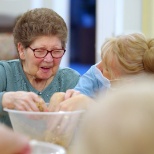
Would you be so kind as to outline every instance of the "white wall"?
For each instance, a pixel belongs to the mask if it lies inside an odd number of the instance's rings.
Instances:
[[[142,19],[142,0],[96,0],[96,32],[96,62],[100,60],[100,52],[101,46],[106,38],[109,37],[121,34],[134,32],[135,31],[141,31]],[[69,29],[69,1],[71,0],[0,0],[0,13],[4,13],[9,14],[16,16],[28,10],[29,9],[42,6],[52,8],[56,11],[63,17],[67,24]],[[68,48],[67,46],[67,51],[65,56],[64,57],[61,65],[66,66],[70,65],[69,64],[69,53]],[[69,45],[69,40],[68,42],[68,47]]]
[[[70,23],[70,14],[69,16],[70,12],[70,7],[69,3],[70,5],[70,0],[59,0],[61,1],[57,0],[52,0],[50,5],[49,7],[53,8],[56,12],[62,16],[66,23],[68,28],[69,34],[70,32],[70,25],[69,27]],[[63,58],[62,57],[61,66],[69,66],[69,57],[70,53],[69,49],[70,39],[69,41],[70,36],[68,36],[68,40],[66,50],[66,52]]]
[[[96,61],[99,61],[100,59],[100,52],[101,46],[105,39],[109,37],[114,35],[115,21],[114,14],[115,16],[115,0],[97,0],[96,3],[96,9],[97,7],[96,12]]]
[[[124,22],[124,33],[139,32],[143,31],[142,30],[142,0],[125,0],[124,5],[124,12],[123,10],[124,16],[123,15],[124,19],[123,17]]]
[[[141,32],[142,18],[142,1],[140,0],[97,0],[96,3],[97,10],[96,13],[96,61],[97,63],[100,59],[100,53],[101,47],[106,38],[117,35],[129,33],[134,32]]]
[[[0,14],[5,14],[15,16],[17,16],[26,11],[31,7],[31,0],[0,0]]]

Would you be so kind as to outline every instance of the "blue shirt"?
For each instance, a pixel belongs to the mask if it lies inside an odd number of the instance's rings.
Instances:
[[[110,81],[106,78],[104,77],[102,73],[96,66],[98,64],[94,64],[96,65],[91,66],[89,70],[84,74],[80,78],[78,83],[75,87],[74,89],[80,91],[81,93],[91,97],[95,97],[96,93],[98,93],[101,89],[101,91],[106,90],[109,88],[110,88]]]

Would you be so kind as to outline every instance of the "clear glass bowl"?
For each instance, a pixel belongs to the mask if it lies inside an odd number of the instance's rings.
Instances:
[[[6,109],[5,107],[4,111],[8,112],[12,125],[14,131],[27,135],[30,139],[34,139],[40,141],[50,142],[54,144],[57,144],[66,148],[69,146],[73,138],[78,127],[78,125],[84,112],[84,110],[82,110],[67,112],[62,111],[58,112],[36,112],[30,111],[32,112],[26,111],[21,111]]]

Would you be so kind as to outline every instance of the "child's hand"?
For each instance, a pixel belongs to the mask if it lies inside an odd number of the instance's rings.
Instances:
[[[64,99],[66,100],[72,97],[80,94],[80,92],[76,90],[72,89],[68,89],[65,94],[65,98]]]

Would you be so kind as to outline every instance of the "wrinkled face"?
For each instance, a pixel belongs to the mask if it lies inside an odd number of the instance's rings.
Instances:
[[[61,61],[61,58],[56,59],[52,57],[50,53],[49,53],[43,58],[36,58],[34,55],[33,49],[39,48],[48,50],[50,51],[54,49],[61,49],[62,47],[61,41],[60,41],[58,37],[54,36],[40,36],[42,37],[38,37],[30,46],[32,49],[27,48],[25,49],[19,42],[18,47],[18,49],[20,58],[22,61],[23,69],[27,76],[30,75],[36,78],[37,79],[43,80],[51,78],[53,78],[57,72],[58,69]]]

